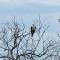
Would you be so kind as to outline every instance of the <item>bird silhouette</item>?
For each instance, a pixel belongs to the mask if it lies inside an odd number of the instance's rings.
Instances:
[[[31,27],[31,37],[33,37],[34,32],[35,34],[36,28],[35,24],[34,23]]]

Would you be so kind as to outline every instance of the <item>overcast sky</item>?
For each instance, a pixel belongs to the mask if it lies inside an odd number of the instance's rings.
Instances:
[[[60,18],[60,0],[0,0],[0,23],[3,23],[7,21],[9,21],[12,20],[13,18],[11,17],[16,16],[18,18],[19,15],[19,19],[18,20],[22,19],[20,17],[23,17],[23,20],[26,23],[27,26],[29,24],[30,25],[33,22],[33,20],[36,20],[39,15],[40,14],[41,17],[41,20],[44,20],[45,21],[46,20],[48,25],[49,24],[50,26],[49,32],[53,32],[54,34],[55,32],[60,32],[60,23],[57,21]],[[45,19],[46,17],[47,19]],[[44,19],[45,19],[45,20]]]
[[[34,22],[34,20],[37,20],[39,15],[40,15],[41,20],[43,20],[45,24],[45,21],[47,26],[49,23],[50,26],[48,30],[47,31],[47,35],[50,35],[48,36],[55,38],[53,39],[57,39],[56,36],[57,38],[56,33],[60,32],[60,22],[58,22],[58,19],[60,19],[60,0],[0,0],[0,27],[5,23],[9,21],[13,20],[13,16],[16,16],[16,18],[18,21],[19,23],[22,18],[23,20],[23,22],[27,25],[25,26],[29,26],[33,23],[31,22]]]
[[[12,5],[17,4],[21,5],[22,4],[30,4],[28,3],[32,4],[30,3],[37,4],[47,4],[52,5],[50,4],[55,5],[60,5],[60,0],[0,0],[1,5],[3,2],[3,4],[7,4],[11,5],[12,3]]]

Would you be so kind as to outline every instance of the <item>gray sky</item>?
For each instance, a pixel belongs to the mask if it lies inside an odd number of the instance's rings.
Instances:
[[[60,23],[57,21],[60,17],[60,0],[0,0],[0,27],[2,22],[3,23],[13,20],[13,16],[16,16],[16,20],[17,18],[20,23],[21,18],[21,16],[23,20],[26,25],[27,27],[27,25],[31,25],[32,21],[33,23],[35,19],[36,21],[37,17],[38,19],[39,13],[42,21],[43,19],[44,23],[46,19],[46,24],[49,24],[50,26],[50,27],[47,32],[51,35],[52,35],[53,33],[54,37],[56,32],[60,32]]]
[[[33,23],[31,22],[34,22],[34,20],[37,20],[39,15],[40,15],[42,22],[43,20],[46,25],[48,25],[49,23],[50,26],[48,30],[47,29],[47,34],[45,35],[50,35],[48,36],[55,38],[53,39],[58,39],[56,37],[56,33],[59,32],[60,32],[60,22],[59,24],[58,20],[60,17],[60,0],[0,0],[0,28],[4,23],[9,22],[12,20],[13,20],[13,16],[16,16],[16,19],[20,22],[21,19],[23,19],[23,22],[27,25],[25,26],[29,26]]]

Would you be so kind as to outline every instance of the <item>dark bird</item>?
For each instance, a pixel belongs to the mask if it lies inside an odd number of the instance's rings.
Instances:
[[[36,30],[36,26],[33,24],[31,27],[31,37],[33,37],[33,33],[34,34]]]
[[[60,19],[58,19],[58,22],[60,22]]]

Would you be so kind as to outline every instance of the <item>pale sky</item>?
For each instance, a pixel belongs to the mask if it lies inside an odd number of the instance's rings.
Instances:
[[[46,18],[48,18],[46,19],[47,22],[45,23],[50,25],[50,27],[48,31],[49,33],[56,33],[56,32],[60,32],[60,23],[58,23],[58,21],[57,21],[60,18],[60,0],[0,0],[0,25],[1,25],[1,23],[7,22],[7,21],[10,21],[12,19],[13,20],[13,18],[11,17],[16,16],[17,18],[16,19],[18,18],[20,20],[21,18],[20,17],[23,17],[23,20],[26,25],[30,25],[33,22],[33,20],[36,20],[38,17],[40,13],[40,16],[41,16],[41,20],[44,20],[45,21],[44,19]],[[19,18],[18,17],[19,17]],[[54,35],[55,35],[55,34]]]
[[[0,0],[0,3],[3,4],[10,4],[8,5],[13,4],[11,5],[17,4],[21,5],[22,4],[30,4],[28,3],[32,4],[30,3],[35,4],[47,4],[52,5],[50,4],[55,5],[60,5],[60,0]]]
[[[25,26],[29,26],[33,23],[31,22],[34,22],[34,20],[38,20],[37,19],[40,14],[41,21],[42,19],[47,26],[49,23],[50,26],[48,30],[47,29],[47,33],[51,38],[52,36],[55,40],[55,37],[57,40],[56,36],[57,38],[56,33],[59,32],[60,32],[60,22],[56,21],[59,19],[60,19],[60,0],[0,0],[0,27],[5,23],[9,21],[13,20],[13,16],[16,16],[16,20],[17,18],[20,23],[21,17],[23,17],[22,20],[23,18],[23,22],[27,25]]]

